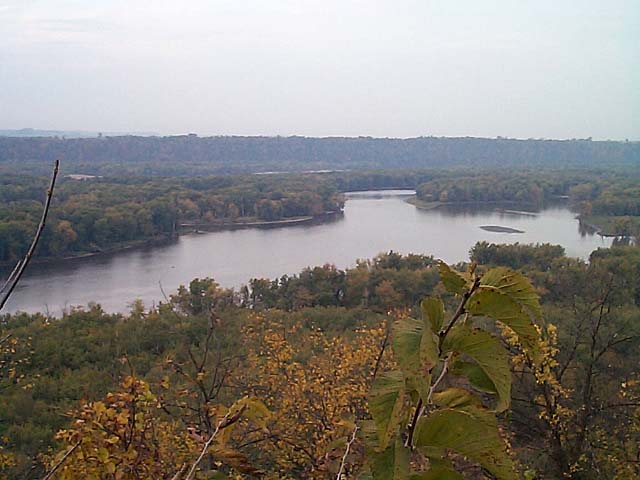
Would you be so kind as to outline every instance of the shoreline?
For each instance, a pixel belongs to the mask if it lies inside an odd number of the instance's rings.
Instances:
[[[593,217],[582,215],[577,215],[576,217],[581,225],[591,230],[596,234],[606,238],[628,237],[633,238],[633,235],[619,235],[612,232],[613,223],[617,217],[610,217],[602,216],[593,218]],[[597,221],[597,218],[601,218],[601,222]],[[638,218],[636,217],[627,217],[630,218]]]
[[[254,228],[282,228],[303,225],[309,225],[322,224],[335,219],[344,213],[342,209],[338,211],[329,211],[318,215],[292,218],[272,221],[233,222],[214,225],[201,225],[193,230],[183,230],[171,235],[158,236],[146,239],[134,240],[95,252],[87,252],[61,257],[53,257],[33,258],[29,264],[36,265],[43,265],[59,263],[68,263],[85,259],[111,255],[134,249],[166,245],[175,241],[181,236],[203,233],[211,233],[219,231],[229,231]],[[0,273],[7,271],[7,273],[15,266],[16,262],[0,262]]]
[[[426,202],[422,200],[418,199],[417,195],[414,195],[405,200],[405,202],[410,204],[421,210],[434,210],[445,204],[441,202]]]
[[[480,206],[519,205],[534,205],[530,204],[515,202],[490,201],[486,202],[440,202],[438,201],[428,202],[418,199],[417,195],[413,195],[404,201],[413,205],[418,209],[427,211],[449,206]],[[600,216],[595,218],[578,214],[575,217],[583,227],[604,238],[618,238],[622,236],[612,232],[612,222],[617,217]],[[534,217],[538,216],[538,212],[532,212],[502,208],[495,208],[495,212],[511,215],[517,215]],[[503,231],[503,233],[523,233],[519,231],[509,232]],[[566,202],[567,198],[561,198],[561,200]],[[497,232],[494,230],[488,230],[481,227],[486,231],[490,231]],[[545,204],[543,203],[540,207],[544,208]],[[596,220],[600,218],[601,222]]]
[[[190,224],[186,223],[179,226],[181,230],[177,235],[211,232],[231,230],[236,230],[248,228],[274,228],[321,223],[326,220],[339,216],[344,211],[328,211],[321,214],[311,216],[293,217],[278,220],[268,221],[262,221],[228,222],[205,224]]]
[[[537,205],[525,202],[507,201],[472,201],[456,202],[426,201],[419,199],[416,194],[405,200],[408,203],[413,205],[417,208],[424,210],[433,210],[442,207],[475,207],[489,207],[494,206],[496,212],[513,215],[538,216],[538,212],[533,212],[503,208],[498,208],[501,206],[529,206],[533,208],[544,208],[545,204]]]

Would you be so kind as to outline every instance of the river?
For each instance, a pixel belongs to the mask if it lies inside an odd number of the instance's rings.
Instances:
[[[331,263],[340,268],[353,266],[358,258],[370,258],[381,252],[392,250],[402,253],[419,253],[433,255],[448,262],[467,261],[470,248],[479,240],[497,243],[549,243],[562,245],[569,256],[585,258],[596,248],[610,246],[612,240],[581,231],[573,213],[564,206],[548,207],[534,215],[501,212],[492,207],[439,208],[432,210],[420,210],[405,201],[412,191],[384,191],[347,194],[344,215],[320,224],[266,229],[256,228],[186,235],[167,245],[142,248],[106,255],[46,264],[31,265],[7,306],[6,311],[47,312],[55,316],[72,306],[96,302],[109,312],[125,312],[137,297],[148,306],[163,299],[160,284],[167,294],[196,277],[212,277],[224,287],[237,287],[251,279],[261,277],[271,278],[296,273],[306,267]],[[504,226],[524,233],[505,233],[482,230],[481,226]]]

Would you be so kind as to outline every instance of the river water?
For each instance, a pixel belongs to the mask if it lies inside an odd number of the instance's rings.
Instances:
[[[107,255],[48,264],[31,265],[4,311],[44,311],[56,316],[72,306],[97,302],[107,311],[125,312],[137,297],[148,306],[163,299],[160,284],[167,294],[196,277],[212,277],[224,287],[237,287],[253,278],[271,278],[298,272],[305,267],[331,263],[340,268],[353,266],[358,258],[370,258],[381,252],[392,250],[402,253],[417,253],[433,255],[448,262],[467,261],[470,248],[479,240],[497,243],[550,243],[562,245],[569,256],[585,258],[596,248],[610,246],[611,240],[581,231],[573,213],[564,206],[549,207],[532,216],[501,212],[494,207],[439,208],[434,210],[420,210],[405,201],[412,191],[385,191],[348,193],[343,215],[325,223],[266,229],[257,228],[186,235],[167,245],[135,249]],[[525,233],[499,233],[482,230],[480,226],[502,226],[519,230]]]

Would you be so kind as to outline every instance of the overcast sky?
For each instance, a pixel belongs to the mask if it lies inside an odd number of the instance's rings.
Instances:
[[[402,0],[228,0],[0,0],[0,130],[27,127],[50,129],[215,134],[412,137],[422,135],[455,136],[640,139],[640,0],[605,0],[456,1]]]

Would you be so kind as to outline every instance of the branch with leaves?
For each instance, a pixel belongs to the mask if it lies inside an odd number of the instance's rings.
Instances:
[[[440,277],[445,289],[460,300],[449,321],[445,323],[445,308],[441,298],[427,298],[421,303],[422,319],[400,318],[393,324],[392,348],[400,370],[379,373],[370,392],[369,405],[372,420],[364,423],[362,427],[367,455],[366,467],[373,479],[404,480],[415,474],[425,478],[463,478],[455,460],[471,461],[486,475],[499,480],[517,479],[516,468],[498,428],[498,415],[510,408],[511,376],[508,353],[501,339],[476,320],[482,318],[492,319],[511,332],[518,339],[523,351],[536,363],[540,354],[540,338],[536,324],[542,317],[538,297],[527,278],[506,268],[491,269],[483,275],[477,275],[473,265],[467,273],[459,273],[440,261],[439,266]],[[426,470],[411,472],[410,464],[428,466]]]

